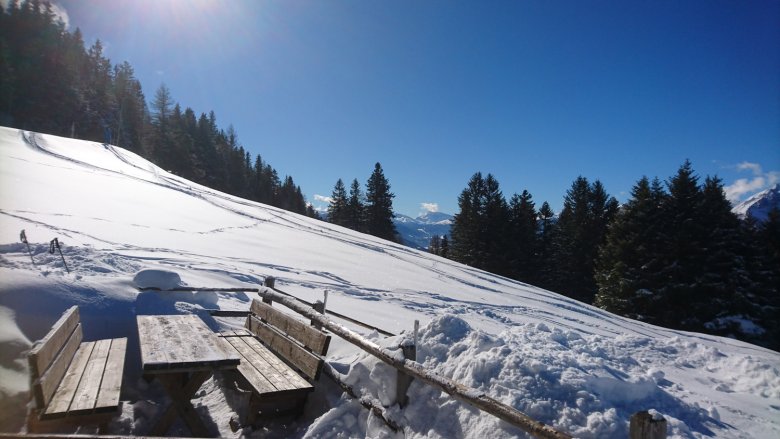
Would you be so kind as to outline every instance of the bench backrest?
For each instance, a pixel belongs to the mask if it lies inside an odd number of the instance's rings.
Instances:
[[[286,360],[306,375],[314,380],[318,380],[324,361],[322,356],[326,354],[329,346],[331,336],[318,329],[313,327],[258,300],[254,299],[250,308],[251,312],[246,321],[246,327],[262,341]]]
[[[28,361],[31,373],[31,388],[37,409],[42,409],[46,407],[54,394],[83,338],[78,306],[73,306],[66,311],[45,337],[36,343],[28,354]]]

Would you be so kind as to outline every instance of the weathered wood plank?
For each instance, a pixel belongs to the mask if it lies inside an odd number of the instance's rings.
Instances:
[[[152,373],[161,373],[167,371],[200,370],[212,368],[236,367],[239,363],[239,356],[226,352],[219,342],[218,337],[208,329],[201,319],[194,315],[175,315],[171,316],[137,316],[143,370]]]
[[[30,365],[31,373],[34,379],[40,378],[46,371],[52,361],[66,342],[79,323],[80,317],[78,306],[73,306],[64,312],[46,336],[35,345],[28,355],[28,361]]]
[[[268,380],[267,376],[276,374],[282,376],[275,379],[270,380],[272,385],[280,379],[284,384],[281,386],[277,385],[275,389],[280,390],[289,391],[294,389],[301,390],[313,390],[313,386],[292,369],[265,346],[250,332],[244,329],[226,331],[222,333],[223,339],[227,342],[242,355],[242,365],[250,365],[264,376],[264,380]],[[264,392],[258,388],[259,394]],[[243,342],[244,345],[236,344]]]
[[[53,398],[45,411],[45,415],[50,416],[56,416],[59,414],[63,414],[68,411],[96,342],[85,342],[80,345],[74,357]]]
[[[53,360],[51,365],[42,377],[38,381],[33,383],[33,391],[37,408],[42,409],[50,402],[62,379],[65,375],[72,360],[74,355],[78,349],[83,338],[81,324],[77,322],[77,325],[57,357]]]
[[[248,337],[237,340],[238,343],[242,343],[244,350],[241,352],[248,357],[249,363],[273,385],[276,391],[282,391],[294,389],[295,385],[280,370],[280,368],[272,366],[272,361],[279,361],[274,354],[267,350],[267,348],[257,349],[260,342],[253,338]],[[290,372],[294,372],[289,366],[285,366]]]
[[[247,347],[253,351],[251,354],[242,354],[242,364],[247,363],[254,365],[256,362],[261,365],[255,367],[259,372],[263,373],[262,369],[269,366],[284,376],[292,386],[298,389],[313,389],[312,385],[280,359],[257,339],[251,332],[246,329],[236,329],[224,331],[219,335],[227,342],[229,341],[224,337],[233,338],[240,337]],[[260,356],[255,360],[255,356]]]
[[[232,337],[226,340],[237,352],[241,353],[243,357],[241,362],[238,367],[238,371],[244,376],[249,384],[260,394],[267,393],[272,393],[280,390],[272,382],[257,370],[257,364],[264,361],[257,355],[251,355],[254,353],[239,337]]]
[[[204,349],[218,358],[223,358],[227,359],[232,358],[239,359],[239,356],[231,350],[226,349],[226,347],[210,328],[198,317],[193,315],[192,318],[197,320],[197,324],[192,325],[191,330],[195,332],[202,340],[202,345]]]
[[[127,338],[119,338],[117,339],[112,339],[108,357],[95,408],[97,410],[101,410],[104,408],[112,408],[118,406],[120,398],[121,388],[127,343]]]
[[[200,360],[207,361],[211,359],[202,355],[203,349],[198,342],[197,336],[192,327],[198,323],[199,319],[196,321],[192,315],[183,315],[179,316],[160,316],[159,321],[163,323],[163,331],[158,334],[158,337],[165,337],[160,341],[165,341],[166,349],[168,352],[169,361],[173,360],[179,365],[187,365],[191,366],[197,364]]]
[[[250,330],[256,335],[274,351],[301,370],[306,375],[316,380],[319,376],[323,360],[292,341],[276,330],[264,323],[254,316],[250,316],[247,321]]]
[[[301,343],[317,354],[324,355],[327,351],[330,340],[330,336],[321,331],[282,312],[257,299],[252,300],[251,310],[254,314]]]
[[[156,344],[156,339],[159,335],[158,329],[160,322],[152,316],[137,316],[137,327],[139,335],[139,342],[143,367],[147,371],[148,365],[163,364],[168,363],[168,358],[167,353],[163,347]]]
[[[73,399],[69,412],[74,413],[82,412],[87,413],[94,410],[97,399],[111,344],[111,339],[105,339],[96,341],[83,375]]]
[[[275,371],[283,376],[292,388],[303,389],[309,388],[313,389],[312,385],[280,359],[257,339],[253,337],[244,339],[245,343],[256,353],[262,357],[265,363]],[[262,369],[260,373],[265,373]]]

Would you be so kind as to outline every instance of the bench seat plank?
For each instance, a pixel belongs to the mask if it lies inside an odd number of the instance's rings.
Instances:
[[[44,415],[55,417],[59,415],[64,416],[68,411],[81,379],[95,344],[95,342],[86,342],[81,344],[75,355],[52,400],[46,409]]]
[[[247,380],[257,393],[262,394],[273,393],[279,391],[278,385],[279,385],[278,377],[267,377],[258,371],[256,363],[262,361],[246,344],[240,337],[235,337],[227,341],[242,357],[242,361],[239,365],[238,370]],[[274,379],[275,383],[270,380]]]
[[[99,410],[105,407],[116,407],[119,403],[127,343],[127,338],[112,339],[111,346],[97,402],[95,408]]]
[[[110,348],[111,340],[105,339],[96,341],[96,342],[89,359],[76,392],[69,411],[75,413],[91,411],[95,405],[107,359]]]
[[[114,411],[118,408],[119,402],[122,376],[127,342],[126,338],[108,339],[82,343],[75,354],[71,363],[50,404],[42,415],[42,419],[48,419],[76,415]]]
[[[256,338],[252,337],[242,339],[253,351],[261,356],[267,365],[263,367],[266,370],[272,370],[281,375],[285,382],[287,387],[292,389],[309,388],[313,388],[310,383],[303,378],[295,371],[277,357],[265,346]]]
[[[260,395],[278,395],[284,393],[308,392],[313,390],[313,386],[287,365],[280,360],[254,337],[249,335],[242,336],[227,334],[223,334],[223,339],[233,347],[243,357],[239,369],[247,380]]]

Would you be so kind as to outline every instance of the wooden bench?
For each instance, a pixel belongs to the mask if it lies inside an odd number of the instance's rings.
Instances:
[[[28,416],[28,432],[51,431],[65,426],[97,424],[103,431],[108,423],[118,412],[127,339],[123,338],[82,342],[83,335],[78,306],[73,306],[66,311],[45,337],[36,343],[28,354],[28,360],[31,376],[31,387],[33,406]]]
[[[330,335],[274,308],[254,298],[245,325],[246,330],[237,330],[227,331],[220,334],[224,341],[241,356],[241,362],[237,370],[245,384],[248,384],[251,394],[247,421],[252,425],[256,420],[259,411],[263,417],[285,414],[296,414],[301,412],[307,396],[314,388],[312,382],[318,381],[330,341]]]

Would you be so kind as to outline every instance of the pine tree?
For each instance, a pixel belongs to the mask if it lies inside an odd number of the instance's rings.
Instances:
[[[152,136],[152,147],[154,162],[159,166],[167,170],[171,170],[175,159],[175,154],[173,150],[174,137],[171,120],[173,115],[173,102],[169,89],[162,83],[155,93],[155,98],[152,104],[152,121],[153,125]]]
[[[509,245],[507,237],[509,218],[509,212],[507,204],[500,189],[498,181],[489,173],[484,179],[481,173],[477,172],[471,178],[466,189],[462,192],[458,199],[460,212],[455,215],[451,231],[451,257],[455,260],[471,266],[502,275],[510,275],[510,264],[508,254]]]
[[[587,179],[581,176],[573,182],[564,199],[564,204],[557,225],[557,231],[553,245],[556,265],[555,270],[555,278],[552,287],[554,291],[585,301],[588,295],[584,288],[584,284],[588,283],[588,252],[585,247],[587,238],[585,237],[589,212],[590,185]]]
[[[548,202],[544,201],[538,212],[538,222],[539,228],[538,243],[537,270],[536,282],[538,286],[549,289],[555,284],[555,267],[553,243],[555,231],[555,215]]]
[[[658,267],[658,261],[663,251],[658,244],[662,231],[659,227],[662,204],[665,196],[659,180],[655,179],[652,184],[645,176],[632,189],[632,197],[620,210],[609,228],[605,243],[600,252],[595,277],[599,289],[595,299],[596,305],[609,311],[641,320],[653,320],[646,303],[654,298],[655,291],[661,286],[654,274]]]
[[[90,140],[103,142],[116,136],[116,130],[118,119],[118,107],[112,89],[113,78],[111,64],[109,60],[103,56],[103,45],[99,39],[89,48],[82,71],[83,79],[89,86],[82,91],[84,100],[82,114],[82,119],[80,123],[80,137]]]
[[[722,181],[716,177],[707,177],[703,186],[698,218],[703,227],[705,247],[701,249],[701,258],[704,263],[704,273],[694,289],[696,308],[696,318],[700,321],[696,325],[712,333],[745,339],[751,335],[743,333],[742,320],[760,321],[761,313],[755,302],[753,292],[759,289],[757,283],[752,280],[745,264],[745,258],[749,250],[746,246],[746,236],[737,216],[731,210],[732,206],[725,196]]]
[[[509,249],[511,244],[507,238],[509,225],[509,211],[508,206],[497,181],[491,173],[485,178],[484,218],[480,228],[481,239],[486,243],[487,247],[484,257],[484,268],[489,272],[505,276],[511,276],[511,265],[509,259]]]
[[[347,199],[346,190],[342,180],[339,178],[336,183],[333,190],[330,203],[328,207],[328,221],[331,223],[343,226],[347,226],[348,219],[346,215],[347,213]]]
[[[321,220],[323,220],[322,219],[318,212],[316,211],[311,203],[307,203],[306,208],[306,216],[307,216],[314,219]]]
[[[440,253],[439,255],[445,258],[449,258],[449,242],[448,237],[447,235],[443,235],[441,239],[440,248]]]
[[[220,163],[218,159],[218,155],[216,147],[216,137],[217,133],[215,123],[216,117],[212,111],[208,117],[205,113],[201,113],[197,121],[197,125],[192,133],[193,139],[194,153],[199,169],[197,173],[200,177],[197,181],[209,187],[214,187],[217,183]],[[254,193],[254,186],[256,167],[251,165],[247,171],[248,175],[248,183],[244,191],[246,198],[253,199]],[[251,164],[251,156],[247,162]]]
[[[675,175],[667,183],[669,195],[666,199],[663,208],[663,233],[660,237],[665,252],[660,262],[659,273],[661,286],[656,297],[655,306],[651,310],[650,314],[656,317],[656,323],[663,326],[684,329],[700,329],[698,318],[689,312],[690,303],[697,298],[692,297],[691,292],[702,279],[704,268],[701,249],[705,247],[703,226],[698,217],[701,197],[701,190],[698,184],[698,176],[694,173],[690,161],[686,160]]]
[[[390,183],[385,177],[380,163],[376,163],[374,170],[367,183],[366,188],[366,202],[365,209],[366,229],[369,234],[385,239],[393,241],[397,241],[398,237],[393,220],[394,215],[393,210],[392,201],[394,194],[390,192]]]
[[[512,278],[529,283],[535,283],[538,278],[538,230],[537,213],[530,193],[524,189],[521,195],[513,194],[509,203],[509,212],[510,212],[508,237],[510,246],[509,250],[510,274]]]
[[[483,264],[481,255],[486,252],[481,248],[484,244],[480,239],[479,224],[483,209],[482,201],[484,190],[484,180],[480,171],[472,176],[467,185],[458,198],[459,212],[455,214],[451,230],[451,256],[453,260],[478,268]]]
[[[359,182],[357,179],[353,179],[350,187],[349,196],[346,209],[347,211],[346,217],[347,219],[346,226],[357,231],[364,231],[365,213],[365,208]]]
[[[572,184],[564,200],[564,206],[559,219],[553,244],[554,248],[556,279],[553,283],[553,290],[587,303],[592,303],[597,289],[594,274],[598,249],[604,241],[609,223],[614,216],[618,205],[617,201],[608,195],[599,181],[590,184],[586,178],[580,176]]]
[[[146,120],[146,107],[145,100],[140,83],[134,76],[134,71],[128,61],[114,67],[114,91],[118,107],[118,115],[115,144],[119,146],[140,154],[144,154],[143,137]]]

